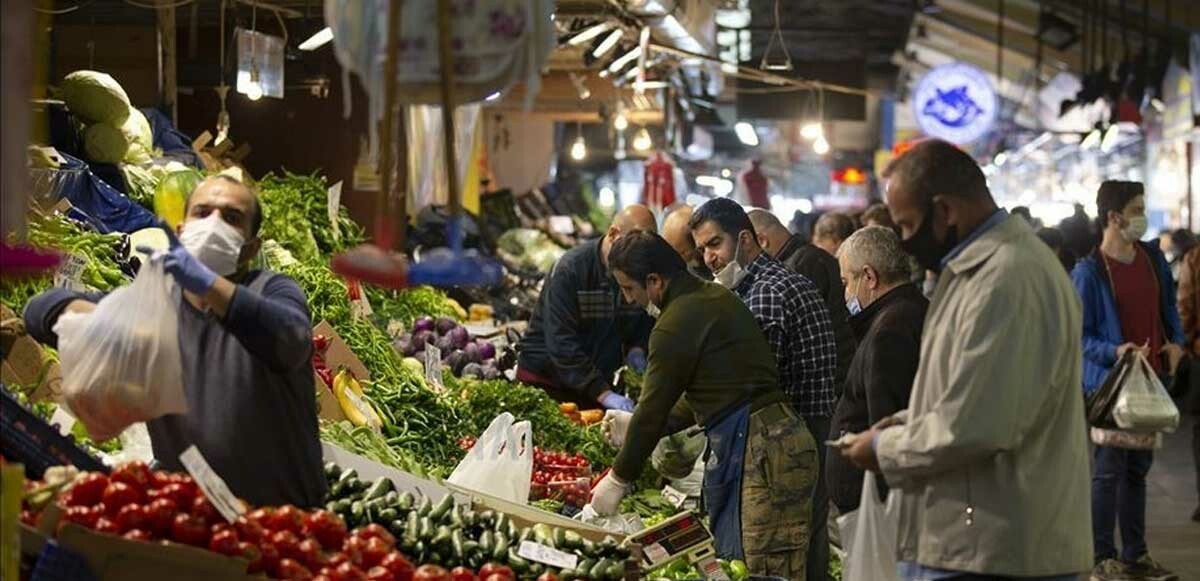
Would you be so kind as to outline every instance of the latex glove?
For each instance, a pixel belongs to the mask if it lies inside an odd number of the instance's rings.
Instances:
[[[633,348],[628,353],[626,359],[626,365],[638,373],[645,373],[647,366],[647,360],[645,351],[640,348]]]
[[[620,449],[624,444],[632,416],[631,412],[620,410],[607,410],[602,422],[603,430],[606,440],[615,448]]]
[[[194,294],[203,296],[211,290],[217,278],[217,274],[198,260],[187,251],[173,234],[169,234],[171,245],[167,251],[157,251],[148,247],[138,247],[137,251],[151,254],[151,261],[161,261],[165,272],[172,275],[181,288]]]
[[[597,484],[592,490],[590,504],[597,515],[606,516],[617,514],[621,500],[631,490],[632,485],[623,481],[610,470]]]
[[[635,403],[628,397],[612,391],[605,391],[598,399],[598,403],[607,410],[620,410],[628,412],[632,412],[635,407]]]

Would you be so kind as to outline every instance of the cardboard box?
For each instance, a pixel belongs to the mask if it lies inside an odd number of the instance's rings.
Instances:
[[[62,375],[60,365],[46,354],[41,344],[30,337],[25,333],[23,322],[14,312],[5,307],[0,310],[3,330],[0,334],[0,349],[3,353],[3,360],[0,364],[0,380],[7,385],[18,387],[23,391],[30,394],[31,401],[53,400],[58,402],[62,393]]]
[[[369,372],[363,363],[359,360],[328,321],[323,321],[313,328],[313,336],[324,335],[328,340],[328,346],[323,355],[326,364],[334,376],[340,368],[345,367],[360,381],[369,380],[370,376]],[[314,383],[317,391],[318,407],[318,416],[323,419],[338,421],[347,419],[336,399],[331,389],[314,371]]]
[[[82,556],[87,562],[95,578],[100,581],[160,581],[166,579],[173,581],[242,580],[263,579],[245,574],[246,561],[217,554],[201,548],[162,541],[150,542],[132,541],[113,535],[98,533],[68,522],[58,530],[58,541],[61,546]]]
[[[456,504],[466,507],[471,506],[472,500],[469,495],[453,491],[444,484],[421,478],[348,451],[334,444],[322,441],[323,458],[327,462],[333,462],[343,469],[355,469],[362,481],[371,481],[381,477],[388,477],[400,492],[410,492],[415,495],[424,495],[436,503],[448,494],[454,494]]]

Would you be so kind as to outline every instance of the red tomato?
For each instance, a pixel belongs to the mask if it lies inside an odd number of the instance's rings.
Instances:
[[[310,570],[306,567],[294,560],[289,558],[284,558],[280,560],[277,570],[277,578],[287,580],[311,580],[313,576]]]
[[[380,564],[382,561],[391,551],[393,547],[384,540],[378,537],[373,537],[368,539],[362,553],[362,564],[364,568],[370,568]]]
[[[323,510],[310,512],[305,518],[303,530],[304,534],[314,537],[325,549],[333,550],[341,548],[347,533],[347,526],[341,517],[329,511]]]
[[[537,581],[559,581],[557,576],[554,573],[548,572],[541,574],[537,579]]]
[[[91,472],[80,475],[75,480],[64,499],[66,506],[91,506],[101,501],[103,494],[109,483],[109,478],[102,473]]]
[[[399,552],[393,551],[383,558],[380,565],[390,571],[393,575],[396,581],[411,581],[414,575],[415,570],[412,564]]]
[[[275,545],[278,550],[281,557],[286,558],[298,559],[300,538],[293,532],[286,530],[281,530],[274,533],[270,536],[271,543]]]
[[[274,531],[290,531],[297,534],[301,534],[303,530],[304,520],[304,513],[294,506],[290,505],[286,505],[275,510],[269,515],[264,523],[267,529]]]
[[[72,506],[67,508],[64,517],[64,522],[71,522],[90,529],[95,528],[97,521],[101,515],[90,507],[86,506]]]
[[[334,570],[342,564],[350,561],[349,557],[343,552],[339,551],[330,554],[327,559],[327,567]]]
[[[456,567],[450,571],[450,581],[476,581],[476,575],[471,569],[460,566],[461,567]]]
[[[389,547],[389,549],[395,545],[395,538],[388,530],[379,524],[371,523],[354,531],[354,534],[365,539],[378,538],[386,542]]]
[[[173,482],[158,490],[158,498],[168,498],[175,502],[178,507],[191,507],[196,492],[180,482]]]
[[[263,540],[267,534],[265,528],[257,520],[251,520],[245,515],[239,517],[235,520],[234,527],[238,533],[239,537],[247,541],[257,543]]]
[[[296,559],[311,570],[316,571],[328,565],[328,559],[322,552],[321,544],[314,539],[310,538],[306,538],[299,543],[296,550]]]
[[[334,581],[334,578],[328,574],[324,573],[320,573],[313,577],[312,581]],[[328,571],[331,573],[333,571]],[[324,569],[321,571],[325,571]]]
[[[374,566],[366,572],[366,577],[368,581],[393,581],[394,579],[393,574],[385,568],[381,566]]]
[[[120,534],[119,528],[114,521],[106,517],[100,517],[97,521],[94,530],[101,533],[114,534]]]
[[[157,471],[151,471],[149,487],[153,489],[163,488],[164,487],[171,482],[171,478],[170,473],[161,470]]]
[[[515,578],[513,572],[509,567],[493,563],[486,563],[480,570],[479,577],[486,580],[494,575],[500,575],[505,578],[511,580]]]
[[[248,567],[257,563],[261,565],[262,552],[259,547],[251,543],[244,541],[238,542],[238,552],[237,557],[244,559],[248,562]]]
[[[151,472],[147,465],[143,462],[137,461],[133,461],[121,465],[115,468],[109,477],[110,481],[115,482],[122,482],[140,490],[146,489],[151,483],[152,479]]]
[[[273,544],[265,540],[258,545],[261,554],[257,569],[253,571],[248,570],[248,572],[265,572],[271,575],[276,570],[280,561],[281,557],[278,550]]]
[[[414,578],[415,581],[449,581],[449,576],[446,570],[436,565],[423,565],[415,571]]]
[[[341,551],[347,556],[349,561],[357,566],[363,564],[363,554],[368,540],[356,535],[352,535],[345,540]]]
[[[244,515],[247,519],[256,522],[266,528],[267,528],[267,522],[270,518],[273,511],[269,508],[259,508]]]
[[[176,504],[171,500],[167,498],[159,498],[151,502],[145,506],[145,514],[146,526],[150,531],[159,536],[165,536],[169,533],[177,508]]]
[[[361,569],[349,562],[345,562],[338,566],[334,571],[334,579],[337,581],[366,581],[366,575]]]
[[[134,529],[144,529],[148,528],[148,522],[146,509],[143,505],[137,504],[128,504],[121,508],[118,512],[114,520],[122,532],[127,532]]]
[[[29,510],[22,510],[20,514],[20,522],[31,527],[36,527],[39,514]]]
[[[231,529],[223,529],[213,534],[209,540],[208,545],[208,550],[224,555],[233,556],[237,556],[241,554],[240,542],[236,533]]]
[[[192,515],[204,518],[211,522],[223,519],[218,512],[203,494],[198,494],[193,497],[189,504],[180,506],[188,510]]]
[[[513,581],[513,577],[508,577],[503,575],[494,573],[481,580],[484,581]]]
[[[111,481],[102,493],[102,502],[105,504],[107,513],[114,516],[118,513],[121,508],[129,504],[142,503],[145,499],[142,490],[120,481]]]
[[[131,529],[124,533],[123,537],[127,539],[139,541],[149,541],[153,540],[152,535],[147,531],[140,529]]]
[[[176,515],[172,522],[171,531],[171,540],[185,544],[202,547],[208,545],[209,535],[209,527],[205,520],[186,514],[180,513]]]

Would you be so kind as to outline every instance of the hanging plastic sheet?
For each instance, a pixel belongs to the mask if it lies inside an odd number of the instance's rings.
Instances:
[[[443,131],[440,107],[423,105],[407,106],[407,120],[409,180],[408,214],[415,215],[423,208],[430,205],[446,205],[449,199],[443,143]],[[480,121],[482,108],[478,105],[466,105],[455,109],[455,142],[459,182],[465,190],[469,187],[468,178],[474,158],[471,154],[475,148],[475,131]]]

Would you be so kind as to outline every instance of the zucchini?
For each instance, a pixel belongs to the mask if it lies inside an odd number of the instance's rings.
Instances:
[[[507,535],[509,531],[508,526],[510,523],[509,517],[504,513],[499,513],[496,517],[494,530],[499,533],[503,533]]]
[[[432,510],[429,516],[435,521],[441,521],[447,515],[449,511],[454,505],[454,500],[452,494],[446,494],[443,498]]]
[[[397,508],[404,511],[410,511],[414,507],[415,499],[414,495],[410,492],[405,492],[400,494],[397,500]]]
[[[574,551],[583,548],[583,537],[574,531],[567,530],[565,531],[561,545],[564,548]]]
[[[479,537],[479,545],[482,551],[487,554],[490,555],[495,544],[495,533],[490,530],[485,530]]]
[[[521,541],[532,540],[539,544],[553,548],[555,548],[552,529],[547,525],[543,523],[537,523],[532,528],[532,539],[525,538],[525,534],[523,531]]]
[[[590,569],[588,577],[598,581],[605,580],[607,572],[612,562],[608,559],[601,559]]]
[[[535,529],[527,527],[521,530],[518,539],[518,544],[521,542],[534,540],[535,534]]]
[[[605,572],[605,578],[610,581],[619,581],[624,578],[626,570],[625,565],[625,561],[619,560],[614,560]]]
[[[365,493],[363,499],[368,501],[383,498],[387,493],[391,491],[393,485],[390,479],[381,476],[374,481],[368,488]]]
[[[580,561],[575,569],[573,577],[586,579],[590,579],[590,572],[595,567],[596,560],[589,558]]]
[[[530,562],[527,560],[519,556],[516,547],[509,549],[507,553],[507,563],[519,577],[530,569]]]
[[[430,545],[436,549],[440,549],[444,546],[449,544],[451,540],[452,532],[448,526],[443,525],[438,527]]]
[[[588,539],[583,539],[580,551],[586,558],[594,558],[598,556],[596,544]]]
[[[497,533],[495,545],[494,545],[490,556],[493,560],[500,561],[507,555],[509,549],[510,539],[503,533]]]
[[[553,547],[559,549],[563,549],[567,548],[566,543],[566,534],[564,530],[559,527],[553,527]]]
[[[423,498],[417,510],[418,516],[423,517],[428,516],[432,512],[433,506],[432,501],[427,497],[423,497]]]
[[[485,511],[478,513],[478,521],[485,527],[493,527],[496,522],[496,513],[491,510],[485,510]]]
[[[422,540],[428,541],[431,540],[435,532],[432,519],[427,516],[420,518],[419,532],[418,537]]]

